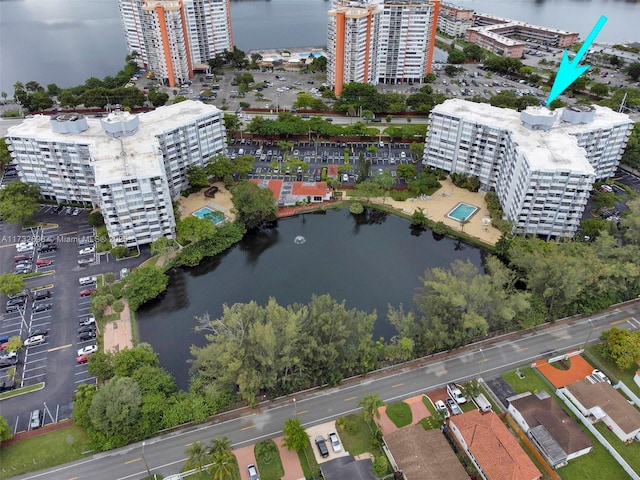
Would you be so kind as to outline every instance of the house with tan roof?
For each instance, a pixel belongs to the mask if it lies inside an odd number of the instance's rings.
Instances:
[[[449,429],[460,446],[467,454],[485,480],[540,480],[543,476],[495,412],[484,413],[474,410],[449,418]]]
[[[520,427],[528,436],[549,464],[555,469],[566,465],[568,461],[588,453],[592,450],[593,444],[579,426],[545,390],[534,394],[527,392],[507,398],[509,404],[508,411]]]
[[[425,430],[421,424],[403,428],[384,436],[383,440],[387,447],[390,455],[398,470],[402,472],[406,480],[442,479],[453,480],[468,480],[469,476],[455,454],[446,438],[440,430]]]
[[[272,192],[275,199],[279,207],[292,206],[301,202],[318,203],[325,201],[331,200],[333,193],[332,189],[328,187],[326,182],[285,181],[281,179],[251,179],[250,181],[262,188],[269,188]]]
[[[592,383],[584,378],[561,389],[567,397],[585,417],[590,418],[592,422],[603,421],[607,426],[621,441],[626,442],[632,441],[636,436],[640,436],[640,411],[631,404],[607,382]]]

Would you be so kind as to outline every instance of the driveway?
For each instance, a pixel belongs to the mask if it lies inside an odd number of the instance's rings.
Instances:
[[[309,435],[309,440],[311,443],[315,458],[318,464],[321,464],[341,456],[345,455],[344,448],[341,452],[335,453],[331,446],[327,435],[332,432],[337,432],[335,421],[332,421],[306,428],[306,430]],[[329,455],[327,458],[322,458],[319,453],[318,448],[315,443],[315,438],[318,436],[322,436],[326,442]]]
[[[238,449],[233,450],[234,455],[236,456],[240,472],[241,480],[249,480],[247,469],[247,465],[254,464],[257,468],[257,464],[254,453],[254,444]]]
[[[285,447],[282,446],[283,441],[283,437],[272,438],[278,447],[278,449],[285,474],[281,480],[304,480],[305,478],[297,453],[289,450]]]

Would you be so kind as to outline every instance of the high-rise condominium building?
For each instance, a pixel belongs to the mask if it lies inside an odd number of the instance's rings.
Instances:
[[[131,246],[149,243],[158,238],[175,236],[175,219],[171,202],[188,186],[187,167],[191,165],[204,166],[207,160],[225,150],[225,130],[221,111],[214,106],[189,100],[138,115],[117,111],[102,119],[89,118],[78,114],[63,114],[53,117],[39,115],[26,119],[19,125],[10,127],[7,136],[11,156],[16,159],[20,180],[40,186],[42,197],[60,202],[79,202],[102,209],[111,244]]]
[[[483,191],[495,190],[507,220],[512,222],[514,233],[528,233],[548,237],[568,237],[574,235],[580,223],[593,183],[613,176],[627,143],[633,124],[627,115],[615,112],[608,108],[596,106],[570,106],[555,112],[541,107],[529,107],[523,112],[455,99],[433,107],[430,117],[423,159],[424,165],[479,178]]]
[[[333,0],[328,15],[327,79],[336,94],[340,94],[345,83],[354,82],[376,84],[421,83],[431,67],[440,0]]]
[[[129,53],[136,51],[142,64],[168,85],[173,87],[182,83],[193,77],[193,70],[207,68],[206,62],[217,54],[233,48],[229,0],[119,0],[120,12]]]

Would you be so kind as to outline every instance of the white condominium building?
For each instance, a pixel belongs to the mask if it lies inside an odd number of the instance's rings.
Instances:
[[[465,35],[466,29],[471,27],[473,24],[474,9],[467,9],[453,5],[443,3],[440,7],[438,18],[438,29],[450,36],[455,37],[461,37]]]
[[[185,170],[191,165],[204,166],[208,159],[225,150],[225,133],[222,112],[214,106],[189,100],[138,115],[117,111],[102,119],[89,118],[76,114],[64,114],[53,117],[38,115],[10,128],[7,135],[11,155],[17,162],[20,179],[24,182],[39,185],[43,197],[61,202],[80,202],[102,209],[111,244],[131,246],[149,243],[158,238],[175,236],[175,220],[171,201],[189,185]]]
[[[144,67],[155,73],[157,78],[172,87],[180,84],[193,77],[193,71],[207,68],[207,61],[225,50],[233,50],[229,0],[119,0],[120,13],[129,53],[137,52]]]
[[[548,238],[572,236],[577,231],[593,182],[613,176],[626,145],[633,123],[628,116],[600,106],[583,106],[569,107],[553,112],[541,107],[530,107],[521,112],[463,100],[453,99],[436,106],[430,116],[423,161],[424,165],[479,178],[483,190],[495,189],[507,220],[512,223],[514,232],[542,235]]]
[[[328,23],[327,77],[336,94],[340,94],[345,83],[354,82],[376,84],[421,83],[425,75],[430,72],[435,41],[436,27],[440,0],[333,0]]]

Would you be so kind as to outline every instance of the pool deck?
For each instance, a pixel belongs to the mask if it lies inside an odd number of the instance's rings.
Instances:
[[[460,222],[446,216],[460,201],[480,208],[469,220],[469,223],[464,226],[464,233],[476,238],[488,244],[493,245],[501,238],[501,232],[490,225],[484,225],[482,219],[490,218],[484,197],[484,193],[476,193],[454,186],[451,180],[441,180],[442,187],[432,195],[430,199],[424,200],[417,198],[405,201],[396,201],[387,196],[384,203],[408,215],[413,214],[418,208],[422,208],[426,216],[433,221],[441,221],[455,230],[460,230]],[[372,203],[383,203],[382,198],[373,198]]]
[[[203,207],[207,207],[209,203],[214,204],[225,209],[224,213],[228,220],[229,221],[235,221],[235,214],[231,211],[233,207],[231,199],[231,193],[227,190],[222,182],[217,182],[213,184],[219,189],[214,198],[205,197],[204,192],[210,187],[205,187],[198,192],[187,197],[180,197],[179,201],[181,209],[181,218],[183,219],[190,216],[196,211]]]

